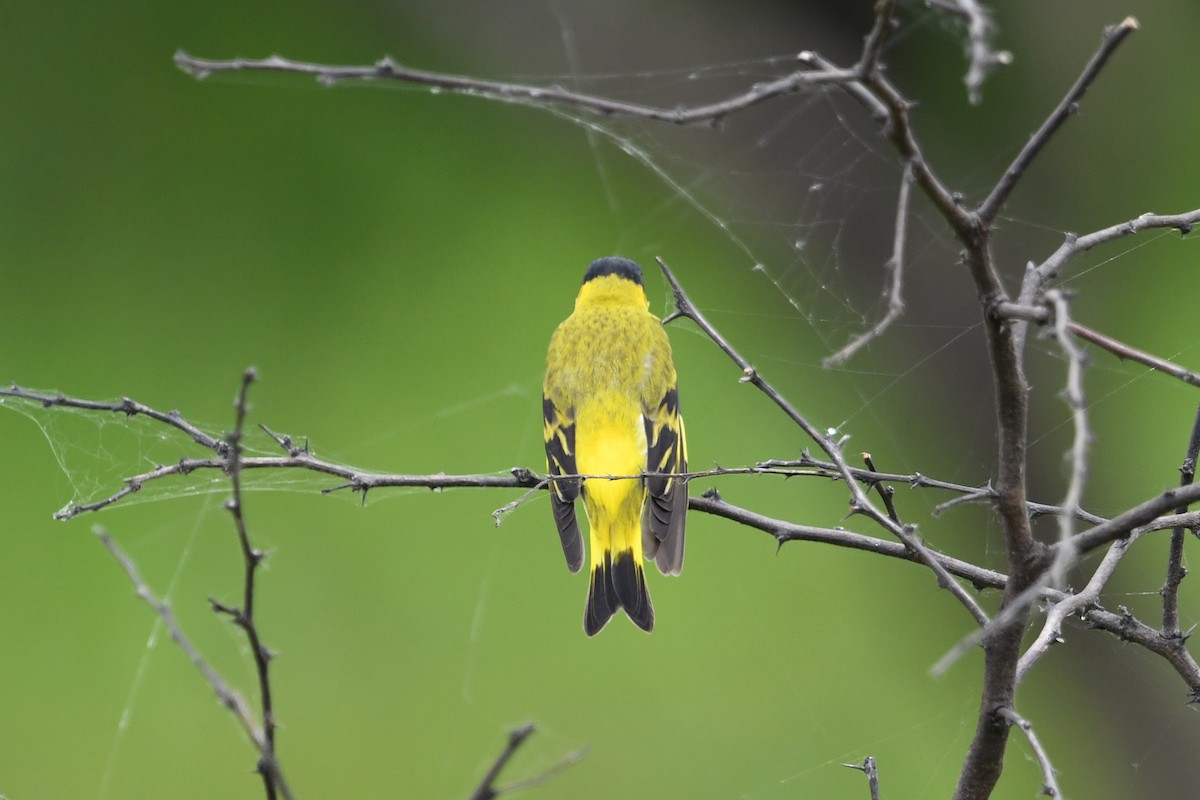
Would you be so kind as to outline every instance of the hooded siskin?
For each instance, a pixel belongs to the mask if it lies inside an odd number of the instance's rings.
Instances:
[[[681,473],[687,470],[684,425],[679,413],[676,377],[669,341],[660,320],[649,312],[639,265],[627,259],[607,256],[590,264],[571,314],[551,335],[543,391],[544,434],[550,475],[638,475],[644,472]],[[653,477],[613,480],[596,477],[552,482],[552,509],[569,569],[576,573],[583,564],[583,542],[573,503],[581,494],[590,529],[591,575],[583,626],[590,637],[601,630],[618,609],[623,609],[634,623],[649,633],[655,618],[644,576],[643,558],[653,558],[662,574],[678,575],[683,565],[687,484],[677,477]]]

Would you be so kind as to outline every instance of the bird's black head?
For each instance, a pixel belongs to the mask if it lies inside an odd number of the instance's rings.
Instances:
[[[638,285],[643,285],[642,271],[639,265],[631,260],[619,257],[603,257],[593,262],[589,267],[582,282],[585,284],[594,279],[602,276],[613,275],[629,280]]]

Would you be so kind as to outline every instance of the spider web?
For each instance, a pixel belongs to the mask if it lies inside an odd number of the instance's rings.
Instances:
[[[687,284],[698,265],[677,262],[672,245],[702,222],[715,245],[709,266],[752,287],[741,293],[694,298],[721,330],[742,332],[743,323],[771,326],[774,336],[737,338],[746,355],[821,425],[851,434],[856,444],[889,453],[883,469],[927,469],[912,440],[936,435],[943,422],[933,415],[926,430],[898,432],[889,423],[890,411],[935,371],[978,350],[980,331],[965,278],[957,268],[956,246],[942,223],[917,200],[908,221],[906,314],[891,331],[840,369],[823,371],[819,361],[884,316],[887,306],[887,269],[901,168],[872,120],[834,86],[735,115],[716,128],[678,128],[630,120],[602,119],[541,104],[536,107],[577,127],[588,137],[595,173],[619,232],[613,251],[637,250],[662,315],[670,311],[665,284],[644,261],[645,254],[661,253]],[[177,461],[182,454],[209,455],[182,434],[144,417],[89,413],[4,398],[0,404],[31,419],[43,433],[63,473],[68,507],[107,498],[128,476]],[[486,547],[478,590],[449,622],[460,633],[460,714],[466,722],[500,732],[513,721],[509,704],[494,699],[503,688],[489,681],[488,670],[497,659],[501,611],[513,599],[502,591],[508,573],[500,538]],[[794,55],[683,69],[595,74],[574,67],[567,73],[514,77],[650,102],[719,96],[795,68]],[[763,774],[779,777],[749,784],[741,796],[757,800],[794,795],[809,774],[856,760],[883,742],[894,742],[932,725],[951,729],[941,760],[950,774],[974,719],[974,712],[939,712],[862,737],[853,751],[814,745],[802,755]],[[451,436],[463,417],[486,424],[499,406],[516,419],[539,391],[536,375],[448,400],[442,409],[412,413],[408,421],[343,447],[345,452],[400,440],[416,426],[435,426]],[[981,484],[989,478],[990,409],[985,405],[961,427],[976,431],[976,443],[964,442],[955,461],[938,465],[940,477]],[[156,482],[121,501],[121,505],[229,492],[227,477],[213,470]],[[536,772],[587,741],[587,733],[539,719],[541,732],[527,766]],[[331,483],[304,471],[261,470],[245,473],[246,490],[313,494]],[[812,690],[797,676],[782,678],[779,691],[820,734],[823,711],[811,707]],[[514,430],[508,444],[513,463],[536,463],[539,445],[534,414]],[[479,757],[473,746],[460,739],[444,758],[443,789],[457,790],[463,765]],[[1069,414],[1060,410],[1041,429],[1031,446],[1061,452]],[[1111,389],[1088,396],[1100,404],[1146,376],[1108,367],[1116,383]],[[246,455],[280,455],[276,441],[253,428],[245,441]],[[687,327],[676,325],[670,333],[680,352],[708,346]],[[622,190],[629,164],[648,177],[649,192]],[[910,493],[901,501],[927,512],[941,499]],[[807,384],[818,380],[833,388],[826,395],[807,395]],[[368,499],[426,494],[425,490],[388,491]],[[1060,240],[1065,231],[1041,225],[1047,243]],[[547,519],[541,500],[534,500],[527,515]],[[922,532],[938,547],[942,531],[935,525]],[[795,456],[795,452],[754,452],[749,458]],[[1117,253],[1091,265],[1094,271],[1124,257]],[[845,508],[817,511],[836,523]],[[119,730],[135,704],[136,678]],[[216,435],[228,425],[203,423],[198,427]],[[1007,153],[995,153],[983,163],[1002,164]],[[933,776],[921,796],[937,795]],[[1029,225],[1011,216],[1004,218],[1014,229]],[[968,189],[984,190],[990,173]],[[334,496],[359,501],[346,491]]]

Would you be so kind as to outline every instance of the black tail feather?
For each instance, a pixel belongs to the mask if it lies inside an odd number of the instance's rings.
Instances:
[[[620,607],[620,600],[613,582],[613,572],[609,554],[605,552],[601,560],[592,571],[584,618],[584,628],[587,636],[593,636],[603,629],[611,618]]]
[[[616,611],[623,608],[632,621],[640,628],[648,632],[652,630],[654,622],[654,613],[646,585],[643,568],[631,551],[622,551],[615,554],[604,553],[601,560],[592,572],[584,619],[584,629],[588,636],[593,636],[605,627]]]

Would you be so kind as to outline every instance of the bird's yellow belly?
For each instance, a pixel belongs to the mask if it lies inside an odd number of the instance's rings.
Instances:
[[[605,402],[602,398],[579,410],[576,422],[576,463],[580,474],[596,476],[638,475],[646,468],[646,445],[644,425],[639,411],[618,402]],[[602,478],[590,478],[585,483],[584,497],[593,537],[604,539],[611,537],[615,541],[599,541],[601,545],[635,550],[640,557],[640,513],[645,494],[642,479],[609,480]]]

